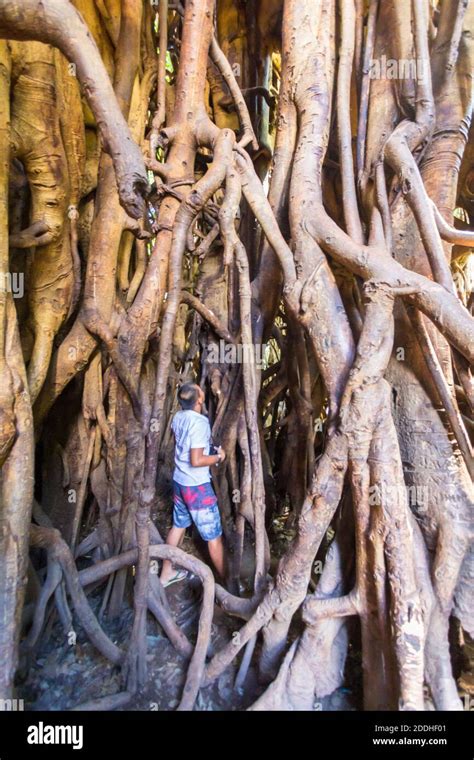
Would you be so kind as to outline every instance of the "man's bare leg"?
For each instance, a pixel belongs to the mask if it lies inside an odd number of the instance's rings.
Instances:
[[[180,528],[173,525],[169,532],[166,540],[166,544],[171,546],[178,547],[182,540],[183,539],[186,528]],[[173,568],[171,560],[164,560],[160,577],[161,582],[164,583],[168,581],[173,575]]]
[[[223,543],[222,536],[207,542],[210,556],[213,563],[221,579],[225,581],[225,565],[224,548]]]

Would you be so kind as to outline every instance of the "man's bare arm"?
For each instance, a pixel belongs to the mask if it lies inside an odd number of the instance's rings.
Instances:
[[[195,467],[209,466],[214,465],[221,461],[225,460],[225,453],[221,447],[218,447],[218,453],[214,455],[204,455],[204,448],[190,448],[190,461],[192,466]]]

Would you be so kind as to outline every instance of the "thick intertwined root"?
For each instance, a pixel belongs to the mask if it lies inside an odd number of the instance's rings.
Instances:
[[[159,2],[158,15],[139,0],[109,0],[85,11],[91,32],[69,0],[0,0],[0,36],[16,41],[0,47],[0,149],[2,164],[1,275],[9,271],[8,249],[36,248],[27,273],[26,297],[18,309],[27,375],[11,296],[0,292],[0,355],[1,571],[0,697],[12,688],[24,584],[33,483],[33,437],[28,378],[40,442],[43,505],[54,527],[36,510],[31,543],[47,551],[47,573],[24,644],[29,653],[37,645],[53,595],[64,628],[72,626],[69,602],[97,649],[124,668],[125,692],[83,706],[88,710],[126,705],[146,678],[146,618],[151,610],[178,651],[190,660],[181,709],[192,708],[199,688],[215,679],[245,647],[236,684],[242,686],[255,650],[262,679],[272,682],[253,708],[307,708],[340,685],[348,643],[347,617],[357,617],[362,633],[364,698],[366,708],[423,709],[423,680],[428,683],[437,709],[459,708],[449,655],[448,626],[453,607],[467,629],[473,626],[466,592],[471,533],[468,518],[473,460],[463,416],[472,395],[468,365],[474,359],[473,320],[455,294],[449,268],[450,243],[471,246],[473,233],[456,231],[449,216],[457,203],[456,182],[471,110],[472,45],[465,2],[442,2],[430,18],[423,0],[370,4],[367,22],[356,0],[284,0],[282,11],[262,3],[257,22],[262,41],[263,81],[250,81],[246,56],[256,52],[241,3],[219,0],[214,30],[215,1]],[[229,454],[216,479],[226,536],[233,551],[232,592],[238,590],[249,530],[253,537],[253,596],[245,600],[215,585],[208,567],[164,545],[149,516],[159,506],[170,444],[168,422],[176,406],[175,383],[198,371],[208,394],[213,433]],[[167,556],[200,575],[205,590],[197,644],[194,649],[172,616],[150,561]],[[123,652],[105,635],[82,588],[105,580],[101,614],[120,616],[133,563],[134,619],[128,650]],[[277,506],[276,474],[298,530],[272,575],[268,529]],[[424,68],[414,80],[389,83],[369,77],[369,61],[389,50],[398,58],[421,60]],[[232,641],[206,663],[215,595],[224,610],[246,621]],[[336,531],[317,590],[310,594],[313,562],[331,527]],[[270,151],[269,113],[278,89],[276,138],[268,198],[262,184]],[[243,365],[230,366],[209,354],[220,340],[245,351]],[[275,362],[260,373],[252,350],[270,339]],[[21,201],[7,226],[10,148],[16,158],[10,176]],[[407,485],[435,489],[423,510],[408,501]],[[286,654],[289,629],[302,607],[304,629]],[[148,181],[141,148],[156,184],[142,223]],[[69,82],[70,60],[93,114],[82,110],[77,82]],[[91,552],[96,564],[78,573],[74,560]],[[400,348],[406,351],[403,368],[393,368]],[[356,167],[351,143],[357,118]],[[282,77],[270,93],[272,69]],[[31,98],[44,104],[31,115]],[[254,649],[260,631],[264,646]]]

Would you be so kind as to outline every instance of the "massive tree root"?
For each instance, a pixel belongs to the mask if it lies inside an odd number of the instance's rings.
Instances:
[[[359,629],[365,709],[424,710],[426,685],[437,709],[461,709],[447,638],[452,614],[472,633],[469,563],[472,551],[472,363],[474,355],[473,303],[457,294],[449,267],[452,247],[472,247],[466,144],[472,106],[472,7],[461,0],[444,0],[434,9],[421,0],[392,3],[308,0],[259,3],[254,26],[242,2],[204,0],[148,5],[136,0],[108,0],[93,7],[86,2],[0,0],[2,208],[0,239],[2,274],[27,261],[26,294],[16,307],[5,289],[0,292],[0,461],[2,469],[0,604],[5,622],[0,639],[0,697],[11,692],[20,638],[27,661],[40,645],[48,616],[55,609],[66,635],[77,620],[100,654],[122,668],[122,692],[81,705],[82,709],[113,709],[130,703],[147,679],[147,619],[150,612],[188,664],[179,710],[193,709],[200,688],[213,683],[242,653],[235,684],[244,695],[248,668],[257,668],[264,691],[250,709],[308,709],[342,685],[349,642]],[[203,385],[214,437],[227,451],[226,466],[213,473],[229,554],[228,588],[221,587],[201,559],[164,545],[158,527],[166,525],[173,442],[169,432],[179,383],[191,379]],[[196,642],[194,646],[176,622],[155,569],[161,559],[170,559],[198,575],[204,587]],[[33,583],[40,568],[46,573],[21,625],[33,488],[33,404],[38,459],[29,572]],[[217,653],[209,648],[215,603],[237,621],[232,639]],[[134,620],[125,650],[106,634],[106,618],[117,618],[131,602]],[[372,76],[374,62],[390,53],[395,61],[423,67],[412,76]],[[275,529],[283,519],[294,533],[275,563]],[[100,614],[93,613],[90,595],[101,595]],[[7,209],[8,186],[19,207]],[[75,561],[93,558],[80,572]]]
[[[131,136],[114,96],[111,85],[98,50],[80,15],[69,1],[65,3],[60,0],[33,0],[19,3],[14,0],[3,0],[0,6],[0,25],[3,39],[38,40],[58,47],[77,69],[77,76],[83,87],[100,129],[104,147],[112,157],[121,201],[124,207],[133,218],[140,218],[144,209],[143,194],[147,191],[148,183],[141,155]]]

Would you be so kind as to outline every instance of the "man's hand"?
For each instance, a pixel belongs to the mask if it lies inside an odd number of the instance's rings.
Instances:
[[[225,452],[221,446],[218,446],[217,449],[217,453],[220,457],[219,461],[223,461],[222,462],[225,460],[226,456]]]

